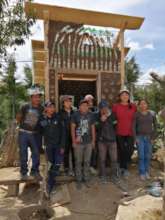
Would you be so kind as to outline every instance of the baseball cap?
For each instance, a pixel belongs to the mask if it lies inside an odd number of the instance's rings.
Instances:
[[[99,104],[99,109],[105,108],[105,107],[109,108],[109,106],[106,100],[101,100]]]
[[[124,87],[119,91],[119,95],[120,95],[125,92],[125,93],[130,94],[130,91],[125,87]]]
[[[41,89],[39,85],[32,85],[31,88],[28,89],[28,95],[32,96],[35,95],[43,95],[44,93],[42,89]]]
[[[54,107],[55,105],[55,103],[50,101],[45,102],[45,105],[43,106],[48,107],[49,107],[53,105]]]
[[[66,95],[64,95],[61,100],[63,102],[68,100],[72,100],[72,96]]]
[[[92,99],[93,101],[94,97],[90,94],[86,95],[84,98],[85,100],[89,100]]]
[[[87,103],[88,105],[88,101],[84,99],[82,99],[81,101],[80,99],[79,106],[84,103]]]

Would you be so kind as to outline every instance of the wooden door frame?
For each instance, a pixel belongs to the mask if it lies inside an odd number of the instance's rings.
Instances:
[[[56,108],[58,111],[59,105],[59,83],[58,83],[59,81],[58,76],[60,73],[67,74],[80,74],[85,76],[86,75],[90,75],[88,74],[95,75],[96,77],[96,91],[97,101],[97,105],[100,102],[101,98],[101,72],[99,71],[91,70],[87,70],[71,69],[62,69],[64,68],[55,70],[55,98]]]

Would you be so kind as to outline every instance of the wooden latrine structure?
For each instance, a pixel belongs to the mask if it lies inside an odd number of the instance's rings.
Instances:
[[[44,84],[46,99],[55,100],[57,107],[59,106],[59,100],[60,96],[65,94],[72,95],[75,99],[76,104],[86,93],[94,94],[98,103],[102,98],[107,99],[110,103],[115,101],[119,89],[124,85],[125,79],[124,59],[130,49],[124,47],[124,31],[128,29],[130,30],[139,29],[143,22],[144,18],[120,15],[76,9],[33,3],[25,3],[25,11],[27,15],[33,14],[36,18],[44,20],[44,41],[40,41],[32,40],[33,64],[33,79],[34,83]],[[106,27],[110,27],[119,29],[118,33],[115,39],[112,40],[112,34],[108,29],[97,34],[95,29],[84,26],[86,25]]]

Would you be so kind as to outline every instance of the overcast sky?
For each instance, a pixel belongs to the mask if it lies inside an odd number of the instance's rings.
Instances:
[[[124,14],[135,16],[141,16],[146,18],[140,30],[130,31],[126,31],[126,36],[125,43],[132,48],[129,56],[135,55],[138,63],[140,67],[143,74],[140,78],[140,83],[142,84],[148,82],[149,76],[149,72],[152,70],[158,72],[162,75],[165,74],[165,16],[165,0],[158,0],[156,1],[150,0],[93,0],[95,1],[88,0],[35,0],[35,2],[71,7],[85,9]],[[17,60],[30,61],[32,60],[31,55],[31,44],[29,39],[24,47],[19,47],[16,53]],[[39,20],[33,28],[33,34],[32,39],[36,39],[43,40],[43,31],[42,22]],[[19,69],[17,74],[21,77],[21,74],[23,63],[18,63]]]

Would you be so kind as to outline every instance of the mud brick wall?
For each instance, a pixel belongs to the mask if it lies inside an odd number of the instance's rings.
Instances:
[[[112,73],[102,72],[101,75],[101,98],[104,99],[106,99],[109,103],[111,107],[113,103],[117,102],[119,90],[120,90],[120,74],[118,73]]]

